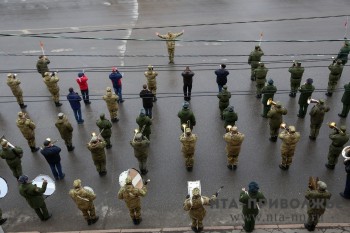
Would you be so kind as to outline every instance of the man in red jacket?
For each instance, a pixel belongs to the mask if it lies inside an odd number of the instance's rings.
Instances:
[[[89,94],[88,85],[87,80],[88,82],[88,78],[84,73],[80,72],[82,73],[78,73],[78,78],[77,76],[76,80],[80,88],[83,99],[85,104],[88,105],[92,103],[89,100]]]

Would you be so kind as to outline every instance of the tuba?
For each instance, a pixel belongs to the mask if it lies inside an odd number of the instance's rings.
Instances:
[[[269,98],[266,105],[276,105],[276,101],[275,103],[272,98]]]
[[[342,151],[342,155],[345,159],[344,162],[350,160],[350,146],[346,146]]]
[[[318,177],[314,178],[316,177],[311,177],[310,175],[309,180],[308,186],[310,190],[317,190],[318,188],[317,183],[319,180],[319,178]]]
[[[319,104],[319,101],[315,99],[313,99],[310,97],[309,99],[308,97],[307,103],[310,104],[311,103],[315,103]]]
[[[8,146],[12,148],[12,149],[16,147],[8,141],[5,137],[5,135],[3,135],[0,139],[0,143],[4,141],[6,141]]]
[[[326,124],[330,127],[329,128],[333,129],[337,131],[337,133],[345,133],[337,127],[335,122],[330,122]]]

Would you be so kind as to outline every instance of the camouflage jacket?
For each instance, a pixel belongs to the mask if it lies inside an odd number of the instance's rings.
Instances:
[[[147,193],[147,189],[145,184],[142,188],[142,189],[135,188],[132,184],[127,184],[121,188],[118,193],[118,198],[125,201],[126,204],[129,209],[141,208],[141,202],[140,197],[144,197]]]

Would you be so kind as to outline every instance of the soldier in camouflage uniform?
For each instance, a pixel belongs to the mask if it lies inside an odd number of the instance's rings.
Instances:
[[[24,137],[26,139],[31,150],[31,152],[36,152],[40,149],[37,147],[36,148],[35,137],[35,131],[36,126],[32,120],[25,114],[27,113],[19,112],[18,114],[18,118],[16,121],[17,126],[20,130]]]
[[[134,154],[137,159],[139,163],[139,168],[141,172],[142,175],[146,175],[148,173],[147,164],[147,160],[149,152],[150,141],[145,137],[143,137],[141,133],[137,133],[132,141],[130,141],[130,145],[134,148]]]
[[[312,140],[316,140],[323,122],[325,113],[329,111],[331,109],[324,103],[326,102],[322,99],[320,99],[318,103],[312,108],[309,114],[310,114],[310,122],[311,120],[310,127],[310,133],[309,138]]]
[[[48,213],[48,212],[43,195],[43,194],[46,190],[47,186],[47,181],[43,179],[43,183],[41,188],[39,188],[35,185],[30,182],[28,182],[29,177],[25,175],[21,175],[18,180],[19,184],[19,191],[20,195],[24,197],[31,208],[33,208],[38,216],[42,221],[46,221],[51,218],[52,215]]]
[[[36,66],[38,73],[40,73],[44,79],[45,73],[45,72],[49,72],[48,64],[50,64],[50,60],[45,56],[44,55],[40,55],[38,60]]]
[[[93,224],[97,222],[99,218],[100,217],[96,216],[94,203],[92,202],[96,199],[96,195],[81,185],[81,181],[82,180],[78,179],[73,181],[73,188],[75,188],[69,191],[70,198],[71,197],[81,212],[82,212],[83,216],[89,225]]]
[[[225,128],[229,125],[234,126],[236,121],[238,120],[238,116],[236,112],[234,112],[234,108],[233,106],[229,106],[229,107],[225,109],[223,113],[224,123],[224,128],[227,129]]]
[[[260,60],[261,62],[261,58],[264,54],[264,53],[259,45],[256,45],[254,51],[251,52],[248,59],[248,64],[251,65],[251,80],[253,81],[257,80],[256,79],[254,72],[254,71],[257,67],[258,68]]]
[[[57,73],[53,72],[54,73],[45,72],[44,79],[45,84],[46,84],[48,89],[52,96],[53,101],[54,100],[56,107],[60,107],[62,105],[59,101],[59,88],[58,84],[59,78],[58,79]]]
[[[224,109],[226,109],[229,105],[229,101],[231,97],[231,93],[227,90],[227,85],[225,85],[224,84],[223,89],[217,96],[219,99],[219,103],[220,115],[221,119],[225,119],[223,117],[223,113]]]
[[[186,128],[185,133],[181,134],[179,138],[180,142],[182,143],[182,147],[181,150],[185,159],[185,164],[186,168],[188,171],[192,171],[194,162],[194,156],[196,143],[198,138],[197,135],[191,133],[191,129],[190,128]]]
[[[13,94],[16,98],[18,103],[19,104],[21,109],[23,109],[27,107],[27,105],[24,105],[23,98],[23,92],[20,86],[21,82],[19,79],[16,79],[17,74],[13,74],[9,73],[7,76],[7,85],[10,87]]]
[[[259,204],[263,204],[267,201],[266,200],[263,194],[259,191],[259,187],[257,183],[253,181],[251,182],[250,182],[248,187],[249,187],[248,191],[245,190],[245,188],[242,188],[242,192],[241,190],[239,200],[243,205],[242,212],[244,216],[244,222],[243,229],[247,232],[251,232],[254,230],[255,224],[255,219],[258,214],[260,209]]]
[[[314,81],[310,78],[309,78],[304,85],[301,86],[299,90],[300,94],[298,102],[299,106],[299,113],[296,115],[300,118],[304,118],[306,114],[308,106],[308,99],[312,97],[311,96],[315,88],[312,84],[313,82]]]
[[[75,147],[72,144],[72,138],[73,128],[67,117],[67,116],[62,113],[58,113],[58,118],[55,124],[61,136],[61,137],[64,141],[68,151],[73,151]]]
[[[304,69],[305,68],[301,67],[301,62],[293,62],[292,68],[291,66],[288,71],[291,73],[290,82],[291,87],[291,91],[289,95],[291,97],[296,97],[296,94],[300,85],[304,71]]]
[[[239,132],[238,133],[238,128],[235,126],[228,127],[229,132],[225,133],[223,137],[226,143],[226,147],[227,161],[227,167],[231,170],[236,170],[238,162],[238,158],[240,151],[242,142],[243,142],[245,135]]]
[[[96,167],[96,169],[100,176],[104,176],[107,174],[106,167],[106,156],[105,152],[106,142],[102,139],[101,139],[96,136],[92,136],[91,140],[90,141],[87,145],[87,147],[90,151],[92,156],[92,158]]]
[[[180,36],[183,35],[184,31],[183,31],[179,33],[175,33],[169,32],[167,34],[163,35],[161,35],[157,32],[156,34],[158,37],[166,40],[167,47],[168,51],[169,59],[169,64],[173,64],[174,62],[174,57],[175,43],[175,39]]]
[[[147,191],[146,185],[143,186],[142,189],[135,188],[132,184],[132,180],[129,176],[126,179],[125,185],[119,190],[118,194],[118,198],[125,201],[126,204],[129,210],[129,213],[132,220],[135,225],[139,225],[142,220],[141,215],[141,202],[140,197],[144,197],[146,195]]]
[[[270,133],[270,137],[269,140],[276,143],[277,139],[280,126],[283,121],[283,115],[286,115],[287,113],[287,109],[283,107],[282,106],[280,102],[278,101],[270,110],[267,114],[267,118],[269,118]]]
[[[148,116],[147,117],[144,109],[141,109],[139,116],[136,119],[136,123],[137,123],[139,127],[138,131],[149,140],[150,140],[151,128],[152,123],[151,119]]]
[[[346,133],[346,126],[342,125],[339,130],[335,127],[333,134],[332,132],[329,136],[332,142],[330,146],[329,145],[328,161],[325,165],[327,168],[333,170],[338,161],[338,158],[341,153],[343,149],[345,144],[349,141],[349,134]]]
[[[338,57],[336,58],[341,60],[343,65],[345,65],[347,63],[348,59],[348,55],[350,51],[350,44],[348,39],[347,38],[343,38],[345,39],[344,45],[340,50],[337,56]]]
[[[1,142],[2,149],[0,152],[0,157],[3,159],[5,159],[8,165],[12,172],[14,177],[18,180],[19,178],[22,174],[22,170],[21,159],[23,155],[23,151],[22,148],[18,147],[17,146],[13,148],[9,146],[8,141],[7,141],[3,139]]]
[[[189,215],[192,221],[191,228],[194,232],[199,232],[203,231],[204,227],[203,226],[203,220],[206,214],[206,210],[204,206],[206,205],[209,206],[215,201],[217,197],[216,195],[212,195],[210,198],[205,196],[201,196],[199,188],[194,188],[192,191],[192,196],[191,198],[188,194],[185,201],[183,205],[183,207],[185,211],[189,211]]]
[[[350,81],[349,84],[345,84],[344,87],[345,91],[342,97],[341,102],[343,103],[343,107],[342,112],[337,115],[343,118],[346,118],[349,112],[350,108]]]
[[[108,111],[109,109],[110,117],[112,122],[118,122],[119,120],[118,116],[117,118],[118,108],[118,102],[119,98],[116,94],[112,92],[112,88],[108,87],[106,89],[106,93],[103,97],[107,105]]]
[[[157,100],[156,95],[157,85],[156,78],[158,74],[157,72],[153,70],[153,66],[151,65],[148,66],[148,71],[144,72],[144,74],[147,80],[147,84],[148,88],[152,93],[154,95],[153,100],[153,102],[156,102]]]
[[[327,204],[327,199],[328,201],[331,197],[331,193],[327,191],[327,185],[323,182],[318,180],[317,185],[317,189],[312,191],[309,187],[305,195],[305,197],[309,202],[308,208],[307,210],[308,218],[307,223],[304,224],[304,227],[309,231],[314,231],[317,224],[318,224],[319,218],[324,214]]]
[[[328,66],[329,70],[330,70],[329,79],[327,90],[327,93],[324,95],[331,97],[341,76],[343,69],[342,61],[340,60],[335,61],[335,59],[332,64]]]
[[[264,86],[261,90],[261,92],[263,95],[262,101],[261,101],[263,105],[263,111],[261,115],[262,117],[267,118],[267,114],[270,109],[271,109],[271,105],[267,105],[267,101],[271,98],[272,99],[274,98],[274,94],[278,91],[277,90],[276,86],[273,85],[274,81],[271,79],[268,80],[268,85]]]
[[[264,65],[264,63],[260,62],[259,61],[259,65],[254,71],[254,76],[256,80],[256,98],[261,98],[262,94],[261,90],[265,85],[266,80],[266,76],[268,72],[268,70]]]
[[[107,119],[105,119],[105,114],[101,114],[99,120],[97,120],[96,124],[99,128],[100,133],[101,131],[101,136],[102,136],[106,143],[106,149],[110,149],[112,146],[110,140],[112,132],[111,127],[112,129],[112,123]]]
[[[186,127],[188,127],[192,130],[193,130],[193,126],[197,125],[196,124],[196,120],[194,114],[189,108],[189,103],[185,101],[183,104],[183,109],[178,112],[178,116],[180,119],[180,127],[182,131],[184,131],[183,126],[181,125],[186,124]],[[188,124],[189,122],[189,126]]]
[[[278,166],[283,170],[288,170],[290,165],[292,164],[292,160],[295,152],[297,142],[300,140],[300,133],[296,131],[295,127],[293,126],[289,126],[288,129],[289,130],[285,129],[279,134],[279,138],[282,140],[281,149],[282,163]]]

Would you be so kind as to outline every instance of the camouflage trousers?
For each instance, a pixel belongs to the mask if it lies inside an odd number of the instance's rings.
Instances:
[[[23,95],[21,94],[15,94],[17,95],[13,95],[15,96],[18,103],[20,105],[24,104],[23,99]]]
[[[53,91],[49,90],[52,96],[52,100],[53,99],[55,103],[58,102],[59,102],[59,91]]]
[[[136,207],[138,208],[129,208],[129,212],[131,219],[140,219],[141,217],[141,207]]]
[[[191,217],[192,222],[191,226],[197,228],[197,227],[199,228],[203,228],[203,217],[202,219],[198,219],[193,217]]]
[[[231,154],[227,154],[227,161],[228,165],[237,165],[238,163],[238,158],[239,154],[229,153]]]
[[[321,128],[322,124],[310,124],[310,135],[311,137],[315,137],[316,138],[318,136],[320,128]]]
[[[339,156],[341,153],[343,149],[343,147],[335,147],[335,146],[331,144],[329,148],[328,159],[328,164],[331,165],[336,165],[338,161]]]
[[[183,152],[183,155],[185,159],[185,166],[188,168],[193,167],[194,163],[194,153],[187,153]]]
[[[254,70],[259,66],[258,63],[259,62],[252,62],[251,65],[251,80],[254,81],[256,80],[256,78],[254,74]]]
[[[72,146],[72,135],[70,135],[70,137],[61,138],[64,140],[66,146]]]
[[[292,80],[291,81],[291,93],[296,93],[298,92],[298,88],[300,87],[301,79],[300,80],[300,81]]]
[[[269,112],[271,108],[271,105],[268,105],[264,103],[263,106],[263,114],[262,112],[263,117],[267,117],[268,110]]]
[[[103,137],[103,138],[106,142],[106,146],[108,147],[112,145],[111,144],[110,137]]]
[[[254,230],[255,226],[255,219],[257,215],[258,214],[248,214],[244,215],[244,229],[246,232],[250,232]]]
[[[108,108],[111,120],[114,119],[118,119],[117,114],[118,116],[118,109],[113,107],[114,108],[109,108],[107,105]]]
[[[174,61],[174,54],[175,48],[170,48],[168,47],[169,62],[173,63]]]
[[[145,170],[147,170],[147,158],[137,158],[137,159],[139,163],[139,168],[141,172]]]
[[[281,164],[284,166],[290,166],[292,163],[294,154],[294,150],[289,150],[291,151],[281,152],[283,154],[281,155],[282,159]]]
[[[27,142],[30,148],[31,147],[36,147],[35,136],[34,136],[30,138],[26,138]]]
[[[315,228],[318,223],[319,219],[322,215],[320,214],[314,214],[308,213],[308,217],[306,225],[307,223],[308,227],[313,228]]]
[[[85,220],[97,219],[96,218],[95,207],[93,203],[91,203],[89,207],[90,208],[84,209],[80,209],[82,213]]]
[[[343,104],[343,106],[341,114],[342,116],[347,117],[348,114],[350,109],[350,105]]]
[[[257,82],[256,87],[256,93],[257,95],[261,95],[261,92],[262,88],[266,85],[264,83],[260,83],[258,84]]]
[[[45,202],[43,202],[43,204],[38,208],[34,208],[35,211],[38,216],[41,220],[44,220],[48,218],[49,216],[49,215]]]
[[[229,101],[225,102],[219,102],[220,116],[223,117],[223,112],[229,105]]]
[[[299,113],[298,113],[300,117],[304,117],[305,116],[307,111],[308,105],[307,103],[303,104],[299,104]]]
[[[152,93],[153,95],[154,93],[154,97],[156,95],[157,87],[155,84],[152,84],[148,83],[147,86],[148,84],[148,88]]]
[[[106,172],[106,160],[94,160],[94,164],[96,168],[97,172]]]

